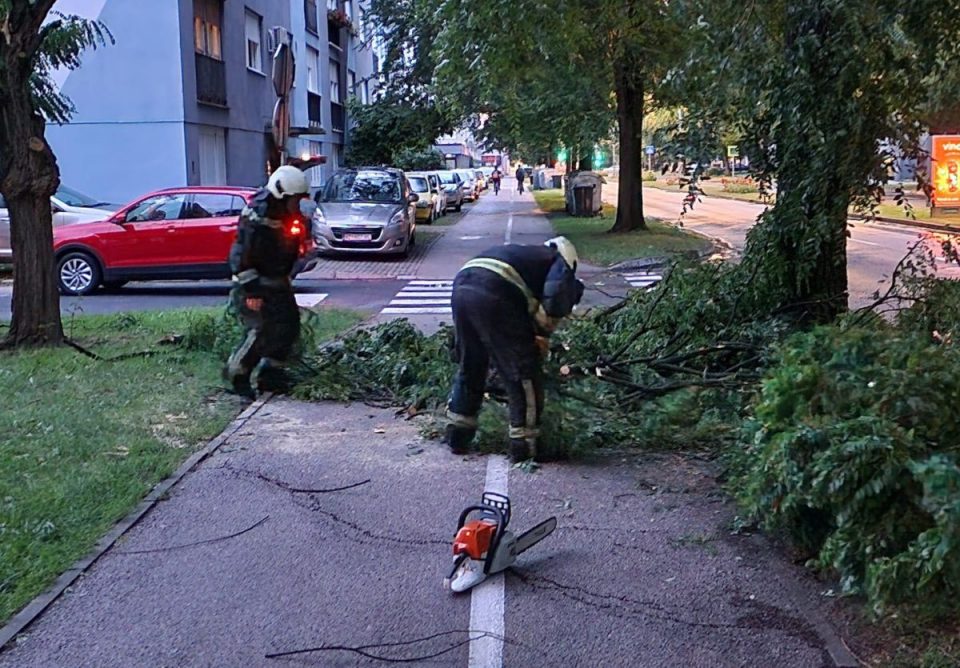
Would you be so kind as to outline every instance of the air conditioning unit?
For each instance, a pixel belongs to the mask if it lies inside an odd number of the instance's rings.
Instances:
[[[277,26],[270,29],[267,34],[266,45],[268,52],[274,54],[277,48],[280,44],[292,44],[291,38],[292,34],[285,28],[281,26]]]

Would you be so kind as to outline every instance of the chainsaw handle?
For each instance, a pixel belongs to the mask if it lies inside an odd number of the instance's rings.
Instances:
[[[503,508],[482,504],[468,506],[461,514],[458,523],[457,532],[464,526],[469,516],[473,512],[479,512],[483,515],[492,516],[496,521],[496,529],[486,556],[484,562],[484,573],[489,574],[493,559],[503,536],[509,516]]]

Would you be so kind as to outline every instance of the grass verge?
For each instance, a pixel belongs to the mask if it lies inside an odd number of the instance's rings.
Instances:
[[[221,390],[220,371],[224,358],[217,351],[158,344],[166,336],[185,333],[199,322],[220,323],[221,308],[101,316],[78,316],[64,323],[77,343],[106,357],[147,350],[152,354],[115,361],[97,361],[68,348],[0,353],[0,384],[7,399],[0,414],[0,547],[0,625],[47,586],[76,559],[87,553],[106,530],[129,512],[153,486],[167,476],[198,447],[221,431],[246,404]],[[330,310],[311,318],[315,339],[329,338],[358,321],[352,312]]]
[[[563,192],[558,190],[534,191],[534,195],[541,210],[547,213],[556,232],[567,237],[575,244],[581,257],[594,264],[604,266],[631,259],[675,254],[691,251],[699,252],[708,250],[711,244],[708,240],[652,218],[645,218],[649,229],[617,234],[608,233],[616,214],[616,208],[609,205],[604,205],[604,216],[597,218],[580,218],[570,216],[566,213]]]
[[[460,221],[467,211],[465,210],[458,212],[451,210],[446,213],[445,215],[438,219],[433,223],[432,227],[447,227],[455,225]]]

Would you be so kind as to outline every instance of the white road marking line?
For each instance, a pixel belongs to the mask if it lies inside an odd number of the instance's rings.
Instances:
[[[420,314],[451,314],[453,310],[449,307],[398,307],[394,308],[388,307],[382,310],[381,313],[387,315]]]
[[[513,224],[513,212],[511,211],[508,217],[507,225],[504,244],[506,245],[511,243],[512,232]]]
[[[409,281],[409,286],[426,285],[447,285],[452,286],[454,280],[427,280],[421,279],[419,280],[413,280]]]
[[[503,662],[504,612],[504,578],[501,573],[485,580],[471,590],[471,609],[469,629],[476,634],[470,644],[468,668],[502,668]],[[486,482],[483,490],[508,495],[508,477],[510,466],[506,458],[502,456],[490,456],[487,460]],[[485,633],[490,635],[479,635]]]
[[[660,274],[648,273],[650,274],[642,273],[636,274],[625,274],[624,278],[628,280],[639,279],[645,279],[662,280],[663,276]]]
[[[396,295],[397,297],[412,298],[430,298],[445,297],[449,299],[452,295],[452,291],[442,292],[418,292],[402,291]]]
[[[297,293],[295,297],[297,305],[304,308],[311,308],[323,301],[329,296],[325,293]]]
[[[408,299],[395,299],[389,302],[389,306],[406,305],[421,305],[425,306],[430,305],[443,305],[450,306],[450,297],[445,298]]]

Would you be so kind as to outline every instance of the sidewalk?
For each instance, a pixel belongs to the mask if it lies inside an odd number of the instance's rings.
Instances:
[[[507,469],[502,479],[514,504],[513,526],[518,532],[555,513],[559,520],[557,532],[521,558],[513,572],[491,581],[501,594],[488,609],[477,610],[469,595],[455,597],[440,586],[450,562],[450,540],[460,509],[477,501],[499,458],[457,457],[416,435],[416,426],[362,405],[310,404],[275,398],[181,483],[8,649],[0,654],[0,666],[284,666],[265,654],[321,646],[354,647],[394,659],[423,657],[463,643],[426,665],[467,666],[484,644],[468,640],[493,627],[502,638],[480,658],[500,657],[487,665],[528,667],[626,665],[663,666],[792,666],[854,665],[827,618],[845,604],[819,595],[821,587],[759,537],[730,535],[733,510],[717,487],[713,466],[700,458],[675,454],[615,453],[593,462],[548,466],[533,475]],[[296,665],[332,666],[381,665],[346,649],[297,655]]]

